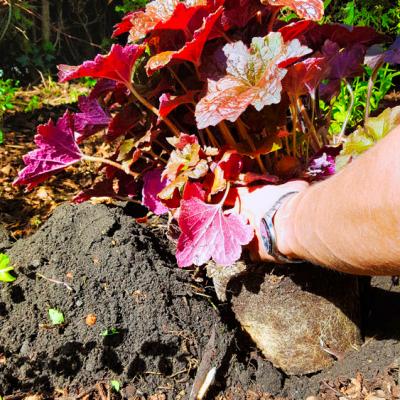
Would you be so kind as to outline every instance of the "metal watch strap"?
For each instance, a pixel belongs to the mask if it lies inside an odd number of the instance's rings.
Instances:
[[[276,212],[282,204],[283,200],[292,195],[299,192],[297,191],[293,191],[287,193],[280,197],[264,216],[261,220],[260,232],[264,247],[268,254],[275,258],[278,262],[283,263],[303,263],[303,260],[296,260],[288,258],[278,251],[276,241],[276,236],[275,229],[273,223],[273,218]]]

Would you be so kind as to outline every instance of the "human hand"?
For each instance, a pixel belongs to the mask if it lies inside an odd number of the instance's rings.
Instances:
[[[291,181],[281,185],[269,185],[253,187],[243,187],[237,189],[237,199],[235,205],[235,210],[246,219],[255,230],[255,239],[249,244],[250,255],[253,260],[272,261],[276,261],[272,256],[268,254],[264,248],[260,233],[260,226],[261,220],[265,213],[272,208],[279,199],[287,193],[294,192],[301,192],[308,188],[309,184],[304,181],[296,180],[298,181]],[[279,225],[281,229],[276,229],[277,242],[278,250],[286,256],[285,251],[288,247],[286,242],[289,238],[289,233],[285,227],[289,226],[291,222],[287,220],[288,210],[285,210],[279,219],[283,222]],[[280,209],[284,209],[291,198],[283,201]],[[277,228],[276,223],[273,225]]]

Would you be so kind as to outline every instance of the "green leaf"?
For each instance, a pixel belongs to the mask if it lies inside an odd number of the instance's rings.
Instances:
[[[121,383],[119,381],[115,380],[111,380],[110,385],[112,390],[118,393],[119,391],[120,393],[121,387]]]
[[[336,160],[336,169],[339,170],[347,164],[352,159],[356,158],[370,148],[376,143],[383,138],[393,129],[400,124],[400,106],[385,109],[379,116],[369,118],[363,127],[358,127],[357,130],[348,136],[342,150]]]
[[[114,327],[112,328],[106,329],[101,332],[101,336],[110,336],[118,334],[119,332],[116,327],[115,329]]]
[[[59,325],[63,324],[65,320],[64,317],[63,313],[59,311],[56,309],[49,309],[48,312],[50,320],[51,321],[53,325]]]
[[[8,256],[6,254],[0,253],[0,281],[3,282],[12,282],[16,280],[14,276],[10,274],[10,271],[13,271],[14,267],[9,266],[10,260]]]
[[[4,134],[2,130],[0,128],[0,144],[3,144],[4,142]]]

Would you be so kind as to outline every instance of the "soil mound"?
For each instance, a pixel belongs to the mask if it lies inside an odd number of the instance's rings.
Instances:
[[[181,390],[190,389],[203,348],[207,343],[214,326],[217,334],[215,364],[220,364],[232,337],[209,301],[197,293],[189,272],[177,268],[173,256],[161,239],[149,229],[138,225],[118,207],[85,204],[80,206],[66,205],[59,207],[42,229],[28,239],[18,241],[8,253],[19,277],[14,284],[0,286],[0,352],[5,360],[0,367],[0,394],[10,394],[19,391],[29,391],[51,393],[56,389],[68,387],[70,391],[84,388],[104,379],[114,379],[123,382],[137,383],[142,393],[153,393],[160,387],[174,399]],[[50,308],[59,309],[65,316],[65,326],[52,327],[47,313]],[[94,325],[87,324],[86,317],[91,314],[97,317]]]

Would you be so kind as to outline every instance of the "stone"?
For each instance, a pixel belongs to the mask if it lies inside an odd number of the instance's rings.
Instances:
[[[298,375],[316,372],[332,365],[336,358],[342,358],[347,351],[362,343],[359,326],[360,312],[358,278],[349,275],[345,275],[306,264],[293,266],[278,266],[265,264],[248,268],[245,272],[232,279],[228,286],[232,308],[243,329],[247,332],[267,359],[276,367],[281,369],[288,375]]]

